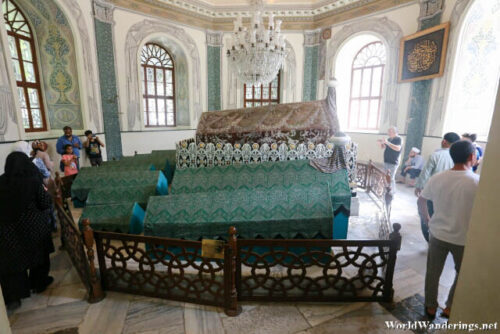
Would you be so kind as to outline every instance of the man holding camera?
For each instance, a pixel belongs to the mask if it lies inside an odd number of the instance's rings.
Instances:
[[[389,138],[376,140],[382,149],[384,149],[384,167],[386,171],[390,173],[391,177],[391,193],[395,195],[396,189],[395,175],[400,162],[400,158],[402,146],[402,139],[398,135],[397,128],[393,126],[388,129]]]
[[[104,145],[97,136],[94,135],[91,130],[87,130],[86,132],[85,130],[85,137],[88,139],[84,142],[84,146],[92,166],[99,166],[103,163],[102,162],[101,146],[104,147]]]

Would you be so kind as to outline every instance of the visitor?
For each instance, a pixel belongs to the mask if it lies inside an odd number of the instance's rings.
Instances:
[[[449,317],[456,285],[462,260],[468,227],[474,200],[480,177],[471,170],[476,161],[476,150],[471,142],[465,140],[454,143],[449,150],[454,164],[453,168],[432,176],[425,186],[418,200],[419,211],[430,228],[430,234],[425,283],[425,311],[428,316],[435,317],[438,305],[437,301],[439,281],[448,253],[452,253],[456,272],[454,282],[450,290],[442,316]],[[427,210],[427,200],[431,200],[434,204],[435,212],[431,219]]]
[[[441,148],[432,153],[421,172],[419,177],[416,182],[415,196],[419,197],[427,181],[434,175],[438,173],[453,168],[453,161],[449,153],[449,149],[452,144],[460,140],[460,136],[452,131],[444,135],[441,144]],[[429,230],[427,225],[424,221],[424,217],[420,216],[421,222],[421,229],[424,237],[427,242],[429,241]],[[428,201],[427,205],[429,217],[432,217],[433,213],[433,205],[432,201]]]
[[[93,135],[92,130],[85,131],[85,137],[88,139],[84,143],[85,148],[91,164],[93,166],[100,166],[102,163],[102,156],[101,147],[104,147],[104,145],[97,136]]]
[[[381,148],[385,149],[384,152],[384,167],[386,171],[390,173],[391,179],[391,193],[394,194],[396,190],[395,184],[396,186],[395,178],[396,172],[400,162],[400,157],[402,145],[402,139],[398,135],[397,128],[393,126],[388,129],[389,138],[383,139],[379,139],[378,142]]]
[[[32,144],[33,153],[34,155],[42,160],[49,171],[53,172],[54,171],[53,166],[54,168],[54,164],[47,152],[48,147],[47,143],[43,141],[35,140]]]
[[[73,151],[73,147],[69,144],[68,144],[64,146],[65,152],[65,153],[62,157],[62,161],[64,165],[64,175],[66,176],[70,176],[74,175],[78,173],[77,163],[78,159],[76,155],[75,155]]]
[[[424,165],[424,158],[420,155],[420,151],[417,147],[413,147],[409,154],[408,160],[405,162],[403,170],[401,171],[401,175],[405,180],[407,175],[411,176],[408,185],[413,186],[415,185],[416,178],[419,176]]]
[[[80,151],[82,144],[78,136],[73,136],[72,132],[72,128],[68,126],[63,127],[64,135],[57,140],[56,147],[57,152],[61,155],[65,155],[65,145],[69,145],[73,147],[73,151],[77,158],[76,166],[79,170],[79,163]],[[61,160],[60,167],[61,171],[64,171],[64,164]]]
[[[38,168],[43,175],[44,177],[43,183],[48,188],[52,180],[51,173],[53,170],[54,165],[49,156],[46,152],[47,148],[47,143],[36,140],[32,144],[33,151],[31,153],[32,160]]]
[[[8,155],[5,165],[5,173],[0,176],[0,209],[2,213],[0,217],[0,283],[4,299],[8,309],[18,308],[21,304],[21,299],[29,297],[31,289],[38,293],[42,292],[53,282],[53,278],[48,275],[50,268],[50,261],[49,254],[54,251],[51,235],[51,228],[49,222],[49,211],[51,204],[50,196],[44,189],[40,175],[36,167],[25,153],[13,152]]]
[[[46,151],[48,147],[47,143],[37,140],[35,140],[32,145],[31,159],[43,175],[43,183],[46,189],[53,198],[55,197],[56,193],[56,186],[52,175],[54,164]],[[50,221],[53,231],[57,231],[57,220],[55,215],[55,211],[53,206],[51,206],[50,211]]]
[[[462,139],[464,140],[468,140],[472,142],[476,150],[476,163],[473,167],[473,171],[476,172],[480,163],[481,163],[482,158],[483,154],[483,149],[476,143],[477,135],[472,133],[471,134],[467,133],[466,133],[462,135]]]

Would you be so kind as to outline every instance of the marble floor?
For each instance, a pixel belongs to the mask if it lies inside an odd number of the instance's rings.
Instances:
[[[51,275],[55,277],[55,282],[44,292],[23,300],[20,308],[8,315],[13,333],[72,333],[91,334],[138,333],[145,334],[208,333],[212,334],[225,333],[358,333],[398,333],[398,330],[386,328],[386,320],[419,319],[418,312],[407,307],[404,316],[400,307],[389,311],[382,304],[365,302],[320,304],[310,303],[274,303],[270,304],[242,303],[243,312],[237,317],[227,317],[222,309],[125,294],[109,292],[104,300],[95,304],[89,304],[84,300],[85,290],[66,253],[58,251],[51,256],[52,266]],[[401,223],[402,246],[397,259],[394,279],[395,305],[417,305],[423,294],[427,247],[421,233],[413,189],[398,184],[398,191],[393,203],[392,222]],[[374,205],[365,193],[360,193],[360,216],[350,218],[349,239],[372,239],[377,237],[378,231],[374,217]],[[453,259],[449,256],[441,280],[439,300],[442,306],[454,277]],[[80,212],[76,209],[73,215],[78,216]]]

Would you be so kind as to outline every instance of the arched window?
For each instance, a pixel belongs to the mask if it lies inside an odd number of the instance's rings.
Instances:
[[[250,86],[244,85],[244,107],[255,107],[271,105],[280,103],[280,77],[281,71],[279,71],[275,79],[271,81],[268,85]]]
[[[348,124],[348,129],[371,130],[377,130],[379,122],[382,97],[383,74],[386,60],[386,54],[384,44],[379,41],[375,41],[364,45],[357,53],[352,61]]]
[[[151,43],[147,43],[143,48],[141,56],[141,64],[143,72],[143,93],[144,115],[145,126],[149,127],[162,126],[176,126],[175,107],[175,77],[173,60],[167,50],[157,44]]]
[[[40,83],[40,79],[33,35],[28,22],[19,8],[10,0],[3,0],[2,5],[8,38],[8,42],[18,89],[18,96],[21,109],[23,126],[26,132],[46,131],[47,129]]]
[[[451,85],[446,109],[445,126],[444,131],[476,133],[481,140],[486,140],[489,132],[495,101],[500,74],[500,0],[493,0],[489,1],[474,1],[465,16],[461,30],[453,68]]]

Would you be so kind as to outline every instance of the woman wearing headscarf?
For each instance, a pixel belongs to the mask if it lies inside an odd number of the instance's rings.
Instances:
[[[32,149],[34,149],[30,152],[31,160],[37,167],[43,175],[43,182],[46,187],[49,188],[49,186],[53,181],[51,177],[51,173],[53,170],[54,165],[49,156],[45,151],[47,146],[46,143],[35,140],[32,144]]]
[[[21,298],[26,298],[30,296],[30,290],[37,292],[43,292],[54,279],[48,275],[50,268],[49,254],[54,251],[51,234],[51,227],[49,223],[49,209],[52,203],[50,196],[44,189],[40,172],[24,152],[12,152],[6,159],[5,172],[0,178],[0,282],[5,302],[10,310],[21,306]]]

